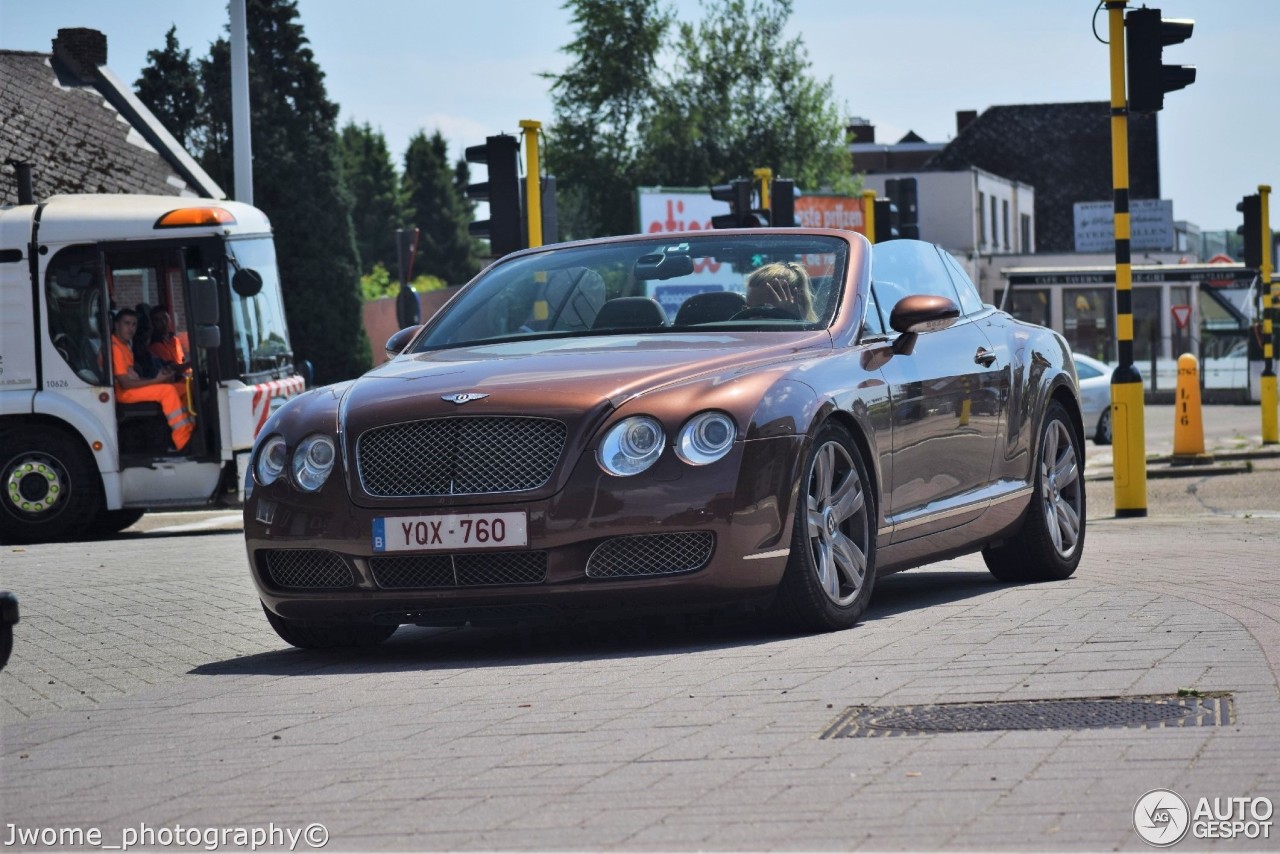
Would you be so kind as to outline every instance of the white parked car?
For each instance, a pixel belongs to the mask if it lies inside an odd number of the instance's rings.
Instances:
[[[1109,445],[1112,441],[1110,406],[1111,402],[1110,387],[1113,368],[1105,363],[1091,357],[1078,353],[1072,353],[1078,376],[1083,421],[1086,432],[1091,434],[1096,445]]]

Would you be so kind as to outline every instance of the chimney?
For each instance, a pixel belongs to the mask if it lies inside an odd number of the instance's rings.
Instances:
[[[956,112],[956,121],[957,135],[961,134],[977,117],[978,113],[974,110],[962,110]]]
[[[875,127],[870,123],[868,119],[859,117],[852,117],[851,122],[846,129],[847,138],[849,142],[864,143],[875,143]]]
[[[81,80],[86,83],[93,82],[98,67],[107,64],[107,37],[99,31],[87,28],[61,28],[52,43],[53,55],[68,67]]]

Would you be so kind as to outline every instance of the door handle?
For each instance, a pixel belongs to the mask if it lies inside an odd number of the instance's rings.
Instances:
[[[995,352],[984,347],[979,347],[974,356],[974,362],[985,367],[990,367],[996,361],[997,357]]]

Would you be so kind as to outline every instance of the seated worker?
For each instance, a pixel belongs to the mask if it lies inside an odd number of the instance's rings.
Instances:
[[[150,309],[151,331],[147,349],[158,361],[161,367],[168,367],[174,371],[176,377],[181,377],[188,366],[182,341],[173,333],[167,308],[161,304]]]
[[[780,309],[802,320],[813,321],[817,319],[813,305],[813,296],[809,277],[803,266],[794,262],[774,262],[762,266],[748,275],[746,299],[748,312],[755,308],[768,307]]]
[[[159,403],[169,425],[174,447],[180,451],[184,450],[195,430],[183,403],[184,388],[175,383],[173,369],[163,367],[155,378],[141,378],[134,368],[132,341],[138,326],[137,312],[126,308],[118,311],[113,322],[112,349],[112,369],[117,390],[117,400],[122,403],[155,402]]]

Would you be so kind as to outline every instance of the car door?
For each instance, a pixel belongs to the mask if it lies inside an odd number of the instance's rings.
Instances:
[[[961,317],[949,328],[920,334],[912,353],[892,355],[881,370],[889,387],[892,412],[892,475],[887,490],[888,520],[894,528],[891,541],[895,543],[958,526],[979,517],[986,508],[985,493],[991,477],[992,462],[1001,432],[1000,417],[1007,388],[1007,357],[1003,363],[982,326],[983,307],[968,298],[962,300],[939,250],[929,243],[899,239],[874,246],[872,284],[886,330],[893,305],[908,294],[943,295],[961,307]]]

